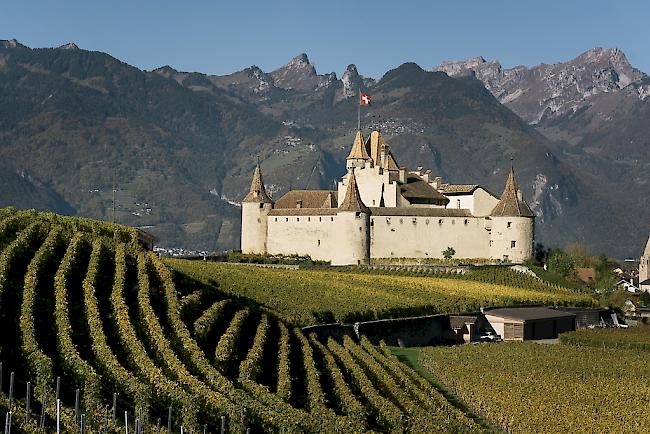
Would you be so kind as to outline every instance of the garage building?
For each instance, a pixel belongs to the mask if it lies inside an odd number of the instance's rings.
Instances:
[[[514,307],[512,308],[497,308],[484,311],[484,315],[497,334],[501,336],[503,340],[524,340],[547,339],[557,338],[559,333],[575,330],[576,320],[575,314],[544,307]]]

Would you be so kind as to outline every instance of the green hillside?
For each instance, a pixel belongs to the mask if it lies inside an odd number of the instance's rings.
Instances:
[[[463,279],[456,277],[405,276],[382,273],[364,274],[352,270],[340,271],[300,269],[296,270],[261,268],[241,265],[171,259],[165,263],[178,272],[177,281],[231,296],[246,298],[262,305],[293,324],[304,326],[320,322],[348,322],[396,317],[477,310],[483,306],[496,306],[518,304],[577,305],[590,305],[593,298],[565,289],[542,284],[515,272],[499,273],[512,280],[495,280],[482,271]]]
[[[13,430],[32,433],[54,430],[57,397],[60,401],[62,432],[80,432],[82,422],[86,432],[125,432],[125,421],[129,422],[129,432],[165,432],[169,422],[173,431],[218,433],[223,423],[227,432],[239,433],[248,428],[253,432],[480,432],[483,428],[447,401],[440,392],[392,358],[382,354],[366,341],[320,342],[313,336],[304,335],[262,304],[216,291],[196,291],[196,286],[176,285],[172,271],[155,254],[141,250],[135,230],[107,223],[35,212],[0,209],[0,328],[0,359],[3,379],[0,394],[0,413],[11,409]]]

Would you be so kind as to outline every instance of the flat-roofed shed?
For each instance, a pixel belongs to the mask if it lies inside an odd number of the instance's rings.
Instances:
[[[544,307],[536,307],[522,307],[500,308],[487,310],[483,313],[496,332],[501,336],[503,340],[526,340],[549,339],[557,338],[559,333],[575,330],[576,316],[575,314]]]

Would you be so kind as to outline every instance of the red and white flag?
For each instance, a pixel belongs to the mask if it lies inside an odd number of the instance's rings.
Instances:
[[[372,97],[369,95],[363,92],[360,92],[360,97],[359,102],[360,106],[370,106]]]

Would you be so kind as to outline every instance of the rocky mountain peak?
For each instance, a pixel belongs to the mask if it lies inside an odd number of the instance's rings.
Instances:
[[[346,69],[342,76],[341,80],[343,87],[343,98],[348,98],[356,95],[359,89],[364,88],[364,83],[363,79],[359,74],[356,65],[350,63]]]
[[[79,50],[80,48],[74,43],[67,43],[58,47],[58,49],[67,50]]]
[[[5,48],[12,48],[23,47],[25,46],[21,44],[15,39],[11,39],[9,40],[0,40],[0,47]]]
[[[270,73],[276,87],[284,89],[311,90],[325,86],[332,77],[318,75],[313,64],[311,64],[306,54],[302,53],[295,57],[285,65],[275,70]]]
[[[588,50],[570,61],[551,64],[542,64],[532,67],[519,66],[504,70],[498,61],[487,61],[481,57],[460,61],[444,62],[433,70],[442,71],[453,77],[474,74],[501,103],[505,104],[521,117],[532,124],[574,112],[590,104],[591,99],[597,94],[615,92],[643,78],[645,74],[631,66],[623,52],[616,48],[602,48],[598,47]]]
[[[153,70],[152,72],[163,76],[168,77],[172,76],[178,73],[179,72],[167,64],[163,66]]]

